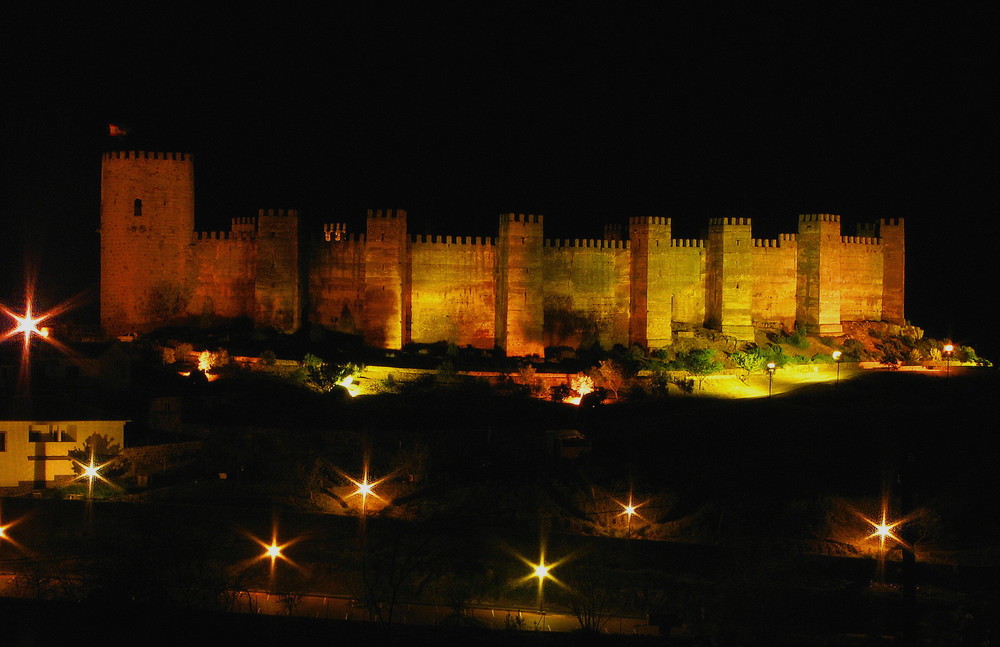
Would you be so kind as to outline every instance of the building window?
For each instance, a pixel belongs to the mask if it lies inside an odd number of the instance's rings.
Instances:
[[[0,431],[0,452],[6,452],[6,431]]]
[[[142,200],[137,198],[134,201],[134,217],[138,217],[142,215]]]
[[[58,442],[58,431],[53,431],[51,426],[43,426],[29,428],[28,438],[28,442]]]

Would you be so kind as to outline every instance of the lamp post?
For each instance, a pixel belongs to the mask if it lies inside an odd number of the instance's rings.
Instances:
[[[945,344],[942,350],[942,354],[946,360],[946,377],[950,376],[950,362],[952,357],[954,353],[954,345],[950,344]]]
[[[538,579],[538,591],[539,613],[542,617],[541,623],[544,629],[544,619],[545,615],[544,606],[544,582],[547,577],[551,577],[549,573],[553,565],[551,564],[545,564],[543,556],[538,564],[533,567],[533,576]]]
[[[766,369],[768,376],[768,397],[770,398],[772,394],[773,390],[773,382],[774,374],[777,368],[775,362],[770,362],[766,365]]]
[[[842,360],[842,351],[837,350],[832,353],[832,356],[836,364],[836,376],[835,385],[839,386],[840,365]]]

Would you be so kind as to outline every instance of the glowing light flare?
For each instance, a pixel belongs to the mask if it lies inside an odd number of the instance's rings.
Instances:
[[[5,543],[13,546],[17,549],[23,551],[24,549],[9,533],[10,529],[17,524],[21,520],[16,520],[5,523],[0,522],[0,545]]]
[[[278,558],[282,558],[283,556],[282,552],[283,546],[278,545],[276,542],[272,541],[272,544],[266,547],[265,556],[270,558],[273,561]]]
[[[31,341],[33,337],[37,337],[56,347],[59,351],[67,355],[72,355],[70,349],[53,337],[49,327],[39,327],[41,323],[71,308],[80,297],[75,297],[41,314],[35,314],[33,305],[34,283],[30,278],[25,290],[26,296],[23,314],[19,314],[7,306],[0,304],[0,310],[14,321],[14,326],[0,337],[0,342],[20,335],[23,340],[20,362],[19,387],[26,390],[30,384],[30,357]]]
[[[578,395],[565,397],[562,402],[576,405],[580,405],[583,397],[595,390],[595,386],[592,378],[584,374],[580,373],[571,377],[570,390],[574,392]]]
[[[272,579],[275,573],[276,564],[279,560],[288,564],[297,569],[300,567],[287,556],[286,550],[292,545],[298,541],[298,539],[292,539],[280,544],[277,538],[277,532],[273,530],[270,542],[266,542],[251,534],[247,533],[247,536],[260,546],[263,550],[254,561],[259,560],[268,560],[270,573]]]
[[[537,580],[540,588],[544,581],[548,580],[552,581],[561,586],[566,586],[553,575],[553,570],[562,564],[565,560],[553,562],[547,562],[544,551],[539,556],[538,562],[534,562],[512,551],[513,555],[528,567],[529,573],[519,580],[520,583],[526,583],[533,579]]]
[[[6,307],[2,307],[2,310],[15,321],[15,327],[6,333],[5,338],[7,338],[18,335],[23,335],[26,344],[33,334],[45,338],[49,337],[48,328],[39,328],[38,324],[49,318],[51,314],[44,314],[35,318],[32,313],[32,305],[30,299],[26,303],[24,315],[19,316]]]
[[[72,461],[77,464],[81,468],[81,473],[74,478],[73,480],[87,479],[91,485],[95,479],[97,479],[106,483],[110,483],[105,477],[100,474],[100,471],[110,463],[104,463],[96,466],[92,457],[90,461],[87,465],[76,460]]]
[[[533,570],[533,575],[540,580],[544,579],[549,576],[549,572],[553,566],[542,563],[535,566]]]
[[[370,481],[366,473],[360,481],[354,479],[350,477],[346,477],[357,489],[353,492],[347,495],[347,498],[360,495],[362,499],[362,504],[365,509],[367,505],[367,498],[370,496],[384,503],[388,503],[385,499],[375,492],[374,488],[386,480],[388,476],[374,481]]]
[[[616,516],[627,516],[631,521],[631,517],[636,516],[642,519],[642,515],[638,513],[638,509],[646,503],[635,503],[631,495],[630,495],[627,503],[615,500],[615,503],[619,505],[623,510]]]
[[[352,398],[358,396],[361,392],[360,387],[354,383],[354,375],[349,375],[337,382],[338,386],[344,387]]]
[[[885,513],[883,513],[880,523],[866,518],[865,520],[875,529],[868,537],[869,539],[877,537],[883,550],[887,540],[891,540],[900,543],[905,543],[892,531],[902,524],[904,520],[900,520],[892,523],[887,522]]]

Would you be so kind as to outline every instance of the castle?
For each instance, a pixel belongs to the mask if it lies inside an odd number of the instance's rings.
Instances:
[[[290,210],[261,210],[256,217],[233,218],[230,232],[195,232],[193,156],[180,153],[117,151],[103,154],[101,206],[101,322],[107,333],[142,332],[185,316],[252,317],[256,324],[291,332],[307,322],[362,336],[369,345],[397,349],[410,342],[446,342],[483,348],[499,347],[512,356],[542,355],[545,346],[636,345],[653,348],[671,344],[675,331],[705,326],[741,340],[753,340],[754,329],[802,326],[811,334],[838,335],[843,321],[876,320],[903,323],[904,229],[902,218],[859,227],[856,236],[842,236],[839,215],[800,215],[797,233],[766,239],[753,238],[749,218],[711,218],[706,239],[672,239],[669,217],[632,217],[624,240],[619,227],[609,225],[602,240],[545,240],[541,215],[502,214],[496,238],[408,235],[406,212],[399,210],[368,211],[365,233],[349,233],[343,223],[327,224],[312,237],[300,232],[298,214]]]

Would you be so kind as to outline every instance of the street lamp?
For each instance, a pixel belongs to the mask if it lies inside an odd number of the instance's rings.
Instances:
[[[899,543],[903,543],[899,536],[895,534],[894,530],[903,523],[905,519],[899,520],[891,523],[887,521],[887,512],[885,506],[883,506],[880,521],[876,521],[863,517],[872,526],[874,530],[868,537],[868,539],[877,538],[879,543],[878,556],[878,576],[880,585],[884,583],[886,555],[887,551],[886,542],[890,540]]]
[[[100,470],[108,464],[95,465],[93,456],[92,454],[89,464],[85,464],[75,461],[81,469],[81,473],[74,479],[86,479],[88,484],[87,499],[92,499],[94,480],[98,479],[107,483],[107,479],[100,474]]]
[[[773,382],[774,374],[776,370],[777,366],[774,362],[770,362],[766,364],[766,369],[768,376],[768,397],[770,398],[772,394],[773,388]]]
[[[539,564],[533,566],[533,571],[532,576],[538,579],[538,590],[539,612],[544,618],[545,613],[544,608],[544,582],[546,578],[551,578],[550,571],[555,564],[545,564],[544,556],[541,556]]]
[[[627,504],[619,501],[615,501],[622,507],[622,512],[620,512],[618,516],[625,516],[627,524],[627,538],[631,538],[631,525],[633,516],[641,516],[636,510],[644,504],[634,504],[631,492]]]
[[[839,386],[840,365],[842,360],[842,352],[838,350],[832,352],[832,356],[836,364],[836,378],[835,385]]]
[[[946,360],[946,377],[950,376],[950,362],[952,357],[954,353],[954,346],[950,343],[943,346],[942,354]]]

